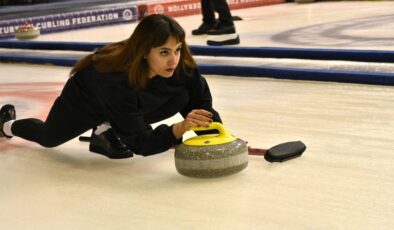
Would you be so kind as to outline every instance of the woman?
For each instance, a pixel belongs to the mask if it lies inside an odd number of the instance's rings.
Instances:
[[[134,153],[146,156],[163,152],[181,142],[182,135],[193,126],[208,126],[210,122],[215,121],[221,122],[219,115],[212,107],[212,98],[206,80],[199,74],[195,62],[185,41],[185,33],[181,26],[173,19],[164,15],[155,14],[144,18],[139,24],[129,39],[120,42],[107,45],[80,60],[71,71],[71,76],[65,85],[60,95],[55,101],[45,122],[34,118],[15,120],[15,109],[13,105],[4,105],[0,111],[0,136],[8,138],[16,136],[35,142],[45,147],[54,147],[64,143],[97,126],[110,126],[114,132],[127,147]],[[163,124],[153,129],[149,125],[172,116],[179,112],[185,119],[170,126]],[[131,156],[107,154],[111,158],[123,158]]]

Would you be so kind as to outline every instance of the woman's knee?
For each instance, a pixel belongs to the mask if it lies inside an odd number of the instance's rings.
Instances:
[[[64,143],[65,143],[65,141],[61,141],[53,138],[48,137],[50,138],[45,138],[40,141],[39,142],[40,145],[47,148],[51,148],[56,147]]]

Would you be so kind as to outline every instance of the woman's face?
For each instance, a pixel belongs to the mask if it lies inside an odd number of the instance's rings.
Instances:
[[[157,75],[162,76],[160,77],[168,78],[172,76],[179,62],[180,58],[182,43],[178,43],[176,39],[170,36],[166,43],[161,46],[152,48],[151,49],[146,58],[149,66],[150,71],[149,74],[149,79]]]

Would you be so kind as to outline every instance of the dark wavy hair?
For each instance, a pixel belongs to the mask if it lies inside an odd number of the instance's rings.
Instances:
[[[188,73],[191,69],[196,68],[196,63],[192,56],[189,48],[185,40],[185,30],[172,18],[162,14],[153,14],[146,17],[139,23],[130,37],[126,40],[106,45],[94,53],[90,54],[79,60],[70,72],[71,76],[92,64],[97,71],[102,73],[119,71],[127,73],[130,86],[134,88],[140,89],[145,87],[148,80],[149,69],[149,65],[144,57],[150,52],[151,48],[162,46],[168,40],[170,36],[174,37],[177,41],[182,43],[181,56],[178,66],[174,73],[175,76]]]

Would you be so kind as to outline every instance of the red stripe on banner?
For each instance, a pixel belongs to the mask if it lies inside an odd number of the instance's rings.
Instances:
[[[141,4],[138,6],[139,14],[140,19],[150,14],[164,14],[168,15],[172,17],[184,16],[196,14],[201,14],[201,7],[200,0],[170,0],[168,1],[159,1]],[[283,3],[287,2],[284,0],[228,0],[228,2],[230,9],[236,9],[253,7]]]
[[[201,7],[200,0],[174,0],[170,1],[166,1],[154,2],[140,5],[139,10],[141,17],[146,16],[150,14],[165,14],[174,17],[190,15],[196,14],[200,14],[201,10]]]

